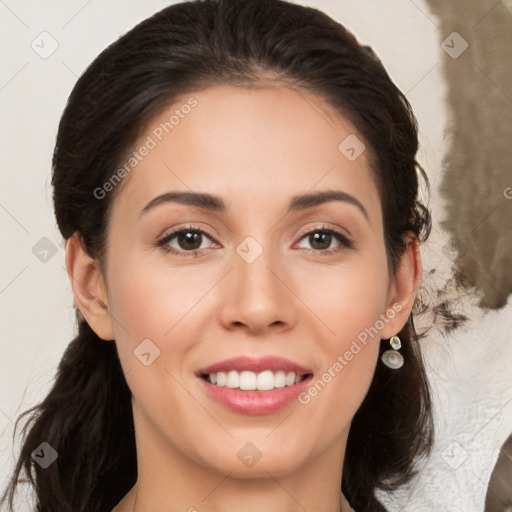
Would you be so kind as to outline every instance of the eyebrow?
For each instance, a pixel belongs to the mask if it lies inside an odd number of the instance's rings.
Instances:
[[[149,201],[141,210],[139,218],[150,210],[161,204],[173,202],[195,206],[209,211],[218,212],[227,212],[227,207],[223,200],[216,196],[207,193],[189,192],[167,192],[156,197]],[[327,190],[321,192],[304,194],[292,197],[288,208],[288,212],[302,210],[333,201],[341,201],[352,205],[358,208],[363,214],[366,219],[369,220],[367,211],[359,200],[346,192],[334,190]]]

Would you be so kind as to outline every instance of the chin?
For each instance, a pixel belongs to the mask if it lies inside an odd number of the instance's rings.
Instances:
[[[289,450],[283,451],[281,446],[268,446],[258,450],[257,443],[247,442],[236,443],[236,447],[226,446],[226,451],[216,454],[212,454],[208,460],[204,459],[204,452],[201,456],[205,466],[225,475],[229,474],[230,478],[248,479],[255,478],[268,478],[269,473],[275,477],[282,477],[293,473],[299,470],[307,464],[303,446],[299,449],[297,445],[288,445]]]

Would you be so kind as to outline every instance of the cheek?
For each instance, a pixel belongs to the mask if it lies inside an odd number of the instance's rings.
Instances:
[[[128,384],[135,398],[144,397],[139,404],[144,403],[151,409],[162,410],[163,404],[155,404],[160,399],[155,390],[166,390],[165,407],[175,407],[174,399],[182,395],[182,391],[173,377],[181,381],[194,361],[190,356],[200,343],[210,316],[208,308],[212,307],[210,291],[219,280],[218,272],[210,270],[201,271],[163,265],[143,264],[140,255],[128,256],[125,251],[125,256],[109,275],[112,292],[109,296],[119,357]]]
[[[145,411],[144,415],[150,417],[158,410],[162,418],[170,418],[184,392],[177,382],[181,380],[181,363],[187,350],[190,350],[198,337],[190,330],[196,327],[189,322],[200,312],[200,307],[196,307],[208,284],[203,278],[200,283],[199,277],[190,275],[185,277],[179,270],[143,264],[138,256],[128,257],[125,251],[125,258],[110,273],[110,284],[112,292],[109,296],[118,352],[126,380],[139,410]]]
[[[181,333],[188,320],[188,315],[196,309],[204,296],[216,281],[214,272],[205,272],[191,271],[184,268],[143,264],[136,258],[126,259],[123,265],[116,268],[112,273],[111,283],[113,294],[110,298],[112,305],[112,313],[120,325],[118,329],[121,339],[125,338],[128,330],[134,342],[147,338],[154,339],[156,344],[173,336],[173,332],[178,328]]]
[[[386,318],[387,295],[389,282],[387,266],[384,258],[375,258],[372,262],[361,259],[358,264],[349,265],[309,275],[303,282],[301,292],[311,310],[315,312],[321,326],[317,332],[317,347],[321,353],[322,368],[302,400],[303,405],[313,402],[317,414],[324,415],[325,421],[337,423],[353,415],[363,399],[372,380],[378,356],[382,318]],[[329,409],[334,404],[343,413],[334,416],[329,413]]]
[[[377,337],[373,328],[386,307],[389,282],[385,261],[379,258],[366,262],[362,259],[356,264],[350,264],[313,270],[304,268],[300,271],[301,279],[296,281],[301,283],[298,294],[309,308],[327,329],[325,339],[331,339],[336,348],[340,349],[363,332],[370,330],[373,336],[368,337]]]

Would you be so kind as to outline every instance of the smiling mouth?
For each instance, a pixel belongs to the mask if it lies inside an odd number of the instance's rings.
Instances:
[[[225,372],[219,372],[204,374],[200,374],[200,377],[209,383],[219,387],[225,387],[233,389],[248,390],[267,391],[292,386],[301,382],[313,374],[300,374],[290,371],[279,370],[275,371],[271,370],[266,370],[258,373],[251,371],[240,371],[232,370]]]

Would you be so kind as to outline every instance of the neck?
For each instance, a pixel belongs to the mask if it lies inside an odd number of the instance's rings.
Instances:
[[[222,512],[228,510],[243,510],[247,512],[260,512],[267,509],[272,503],[272,509],[284,512],[302,512],[306,510],[347,511],[346,502],[340,497],[344,451],[347,439],[340,440],[329,446],[315,458],[293,468],[283,466],[275,467],[264,464],[264,457],[248,471],[240,472],[240,460],[234,459],[233,467],[223,471],[195,462],[164,440],[152,435],[147,435],[139,430],[137,436],[138,479],[136,484],[112,512],[144,512],[148,510],[165,510],[169,512],[197,512],[205,509],[211,512]]]
[[[302,512],[306,510],[346,511],[346,502],[340,501],[342,474],[349,424],[342,434],[329,444],[323,444],[322,438],[304,450],[291,450],[288,438],[279,438],[279,430],[273,431],[272,438],[266,431],[255,429],[250,439],[260,451],[260,459],[253,465],[247,468],[237,456],[237,452],[249,440],[245,431],[242,439],[222,433],[215,444],[205,443],[201,453],[188,453],[189,447],[174,443],[134,408],[138,479],[136,484],[112,512],[145,512],[149,510],[165,510],[169,512],[197,512],[205,509],[211,512],[224,512],[228,510],[242,510],[246,512],[260,512],[269,508],[283,512]]]
[[[228,510],[243,510],[254,511],[268,508],[269,498],[275,507],[280,507],[279,503],[283,501],[279,496],[269,497],[269,493],[262,493],[256,492],[256,494],[251,493],[245,494],[241,504],[240,500],[232,499],[227,504],[219,499],[219,503],[215,511]],[[111,512],[142,512],[155,505],[149,505],[143,504],[143,498],[138,495],[138,484],[136,484],[125,497]],[[330,500],[324,498],[316,505],[322,510],[346,512],[352,511],[343,495],[338,492],[336,496]],[[204,508],[207,497],[200,499],[190,500],[189,503],[193,502],[195,506],[184,507],[169,504],[169,498],[165,502],[165,510],[171,512],[179,511],[198,512]],[[286,509],[280,509],[288,512],[292,512],[308,510],[314,510],[310,505],[306,505],[291,496]],[[282,488],[280,492],[287,493],[286,489]],[[244,508],[231,508],[240,506]]]

